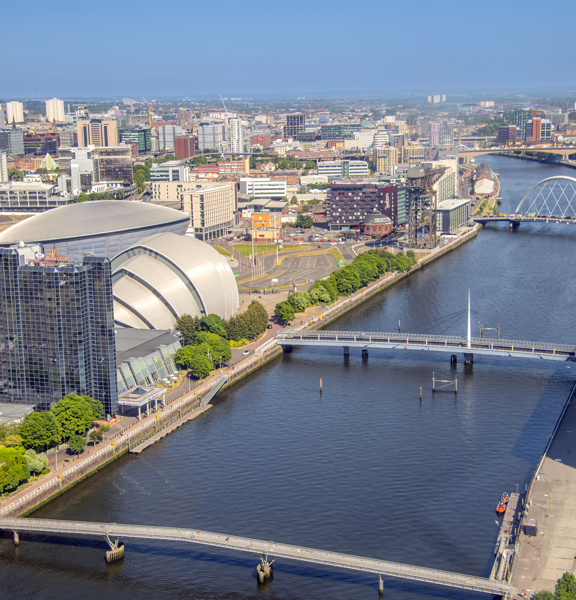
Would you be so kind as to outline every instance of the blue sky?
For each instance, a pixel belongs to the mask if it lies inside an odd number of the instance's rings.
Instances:
[[[137,96],[176,96],[218,93],[234,95],[293,93],[370,92],[384,95],[402,90],[440,92],[527,89],[575,89],[573,56],[576,44],[570,28],[576,21],[576,1],[554,0],[545,3],[528,0],[486,0],[475,2],[449,0],[400,2],[367,0],[359,3],[341,0],[314,2],[298,0],[287,2],[217,0],[200,2],[132,0],[66,3],[33,0],[25,3],[5,3],[2,10],[2,37],[0,97],[7,99],[16,97]]]

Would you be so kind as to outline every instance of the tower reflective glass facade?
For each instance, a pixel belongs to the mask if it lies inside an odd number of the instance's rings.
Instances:
[[[48,409],[65,395],[72,393],[88,395],[102,402],[107,414],[115,414],[117,397],[113,311],[110,269],[109,259],[99,257],[86,257],[81,261],[73,261],[52,251],[47,257],[28,247],[0,248],[0,401],[34,405],[41,409]]]

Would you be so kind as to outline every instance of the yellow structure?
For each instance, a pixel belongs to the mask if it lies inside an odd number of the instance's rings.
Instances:
[[[252,227],[248,233],[254,241],[276,241],[279,237],[282,225],[280,213],[275,213],[264,212],[260,213],[252,213]]]

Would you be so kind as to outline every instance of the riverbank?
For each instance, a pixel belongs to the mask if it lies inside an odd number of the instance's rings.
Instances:
[[[155,437],[156,431],[170,427],[182,417],[200,403],[201,397],[209,392],[223,374],[228,379],[221,389],[225,390],[283,354],[274,337],[265,343],[251,355],[233,367],[218,371],[211,375],[202,386],[168,403],[166,407],[121,430],[96,448],[89,449],[82,455],[76,457],[65,467],[46,475],[38,481],[28,485],[0,503],[0,516],[22,516],[32,512],[92,475],[128,452],[132,446],[144,438]],[[389,273],[369,286],[327,307],[319,317],[311,319],[297,328],[321,329],[368,300],[398,282],[423,269],[429,264],[457,248],[477,235],[482,227],[478,226],[446,245],[435,249],[426,256],[419,259],[417,264],[404,273]]]
[[[576,164],[570,162],[564,161],[555,161],[548,158],[540,158],[528,155],[511,152],[503,152],[498,155],[523,160],[544,163],[549,165],[556,166],[561,166],[573,169],[576,169]],[[536,152],[538,150],[533,150]]]

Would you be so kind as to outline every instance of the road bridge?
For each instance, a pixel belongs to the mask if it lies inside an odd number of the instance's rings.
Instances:
[[[458,156],[467,159],[488,154],[509,153],[513,152],[517,153],[524,154],[528,151],[541,153],[552,154],[561,156],[566,161],[571,155],[576,154],[576,148],[554,147],[526,147],[513,147],[493,149],[480,149],[458,150]]]
[[[473,354],[508,357],[563,361],[573,361],[576,357],[576,346],[570,345],[525,341],[507,340],[491,338],[467,338],[456,336],[400,333],[340,331],[309,331],[288,329],[277,333],[277,343],[287,351],[296,346],[339,347],[344,348],[344,354],[348,353],[350,347],[361,349],[365,356],[370,348],[403,351],[407,350],[443,352],[452,354],[463,353],[465,361],[472,362]]]
[[[89,522],[20,518],[0,518],[0,529],[14,531],[16,543],[18,532],[29,532],[72,535],[103,536],[113,549],[117,549],[117,542],[111,543],[110,538],[131,538],[185,542],[262,555],[262,560],[267,562],[271,558],[283,558],[331,567],[353,570],[378,575],[381,581],[382,576],[391,577],[501,596],[508,598],[512,590],[512,585],[502,581],[376,559],[251,538],[191,529],[94,522]]]

